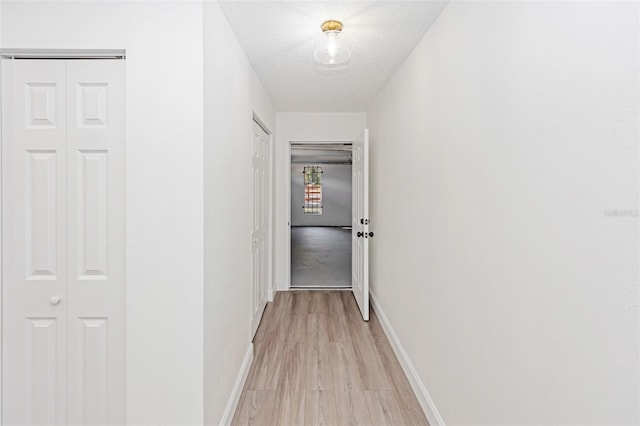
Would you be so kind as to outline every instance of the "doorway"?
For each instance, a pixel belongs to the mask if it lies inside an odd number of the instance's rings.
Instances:
[[[290,226],[290,288],[351,288],[352,243],[351,239],[352,203],[352,144],[348,142],[292,142],[290,146]]]

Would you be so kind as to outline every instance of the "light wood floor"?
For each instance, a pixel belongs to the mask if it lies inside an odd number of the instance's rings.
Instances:
[[[363,321],[350,291],[290,291],[277,293],[273,303],[268,304],[254,341],[254,359],[233,420],[233,425],[429,425],[412,390],[373,311],[368,323]]]

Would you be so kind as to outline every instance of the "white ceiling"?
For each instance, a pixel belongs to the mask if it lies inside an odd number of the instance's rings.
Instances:
[[[446,0],[396,1],[269,1],[243,1],[227,0],[220,3],[225,15],[254,68],[279,112],[365,112],[393,73],[409,54],[446,5]],[[343,35],[347,36],[351,47],[352,56],[347,70],[334,73],[318,70],[313,60],[314,41],[321,35],[320,25],[327,19],[336,19],[344,22]]]

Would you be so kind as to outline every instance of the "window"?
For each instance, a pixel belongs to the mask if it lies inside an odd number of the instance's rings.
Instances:
[[[317,215],[322,215],[322,192],[321,175],[323,172],[321,167],[317,166],[307,166],[303,168],[304,180],[304,203],[303,210],[304,214]]]

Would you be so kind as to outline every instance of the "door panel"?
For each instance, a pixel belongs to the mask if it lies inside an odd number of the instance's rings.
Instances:
[[[78,254],[77,264],[78,268],[76,272],[79,280],[108,279],[108,250],[109,246],[108,229],[108,154],[107,150],[95,151],[85,151],[79,150],[76,159],[78,182],[77,200],[78,205],[77,228],[77,240]]]
[[[56,424],[57,414],[61,407],[57,406],[57,399],[56,394],[59,390],[57,384],[58,380],[58,350],[57,345],[59,329],[57,318],[28,318],[26,324],[26,350],[24,354],[28,357],[25,361],[25,381],[29,392],[25,402],[25,415],[24,420],[26,424]]]
[[[369,241],[369,193],[368,136],[368,129],[365,129],[353,142],[352,151],[352,291],[364,320],[369,321],[369,287],[368,283],[369,273],[368,257]]]
[[[71,406],[69,411],[70,423],[89,425],[97,425],[114,424],[113,415],[109,410],[113,410],[113,406],[110,407],[109,383],[111,382],[112,363],[109,346],[109,317],[77,317],[75,323],[75,336],[77,340],[69,352],[74,352],[75,365],[69,365],[71,376],[76,380],[70,380],[70,383],[75,385],[76,389],[70,389],[70,401],[74,400],[75,406]]]
[[[78,60],[67,62],[67,93],[68,135],[67,139],[68,197],[68,312],[69,424],[125,424],[125,290],[124,125],[124,62],[113,60]]]
[[[56,83],[32,82],[25,83],[26,128],[33,129],[39,128],[42,129],[46,128],[55,129],[58,121],[56,113],[61,111],[56,101],[61,99],[58,93],[60,88]],[[60,118],[64,119],[64,115]]]
[[[26,150],[25,155],[25,217],[26,225],[25,232],[27,275],[27,280],[35,280],[39,279],[56,280],[58,268],[56,264],[59,255],[57,244],[58,233],[57,190],[57,154],[55,150]]]
[[[38,424],[61,425],[66,423],[66,281],[67,277],[66,216],[66,125],[65,102],[65,61],[22,60],[18,61],[2,61],[3,167],[3,238],[4,269],[3,284],[3,424]]]

